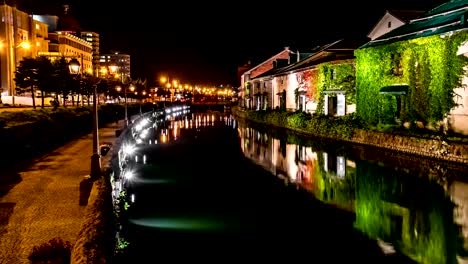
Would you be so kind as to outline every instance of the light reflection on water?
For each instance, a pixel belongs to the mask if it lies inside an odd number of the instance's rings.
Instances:
[[[299,136],[293,133],[259,127],[236,120],[231,116],[214,112],[210,113],[191,113],[183,115],[170,115],[168,119],[134,134],[134,140],[141,149],[166,146],[192,141],[203,137],[217,142],[208,149],[215,154],[204,159],[199,152],[164,153],[158,160],[172,167],[171,173],[159,171],[170,178],[146,178],[139,181],[148,185],[160,185],[182,179],[194,171],[190,166],[198,165],[207,168],[215,168],[220,172],[213,175],[221,185],[234,184],[226,179],[226,172],[233,170],[229,163],[221,163],[232,139],[209,132],[213,129],[224,126],[236,131],[236,138],[232,144],[237,145],[242,154],[282,181],[288,186],[293,186],[306,191],[319,200],[333,207],[355,214],[354,228],[377,240],[386,252],[398,251],[421,263],[455,263],[463,258],[468,236],[468,183],[464,179],[468,173],[468,169],[464,166],[396,154],[382,150]],[[190,219],[178,216],[170,218],[161,215],[155,218],[153,211],[148,218],[131,218],[132,223],[148,226],[186,229],[192,227],[218,229],[222,222],[198,216]],[[137,151],[126,168],[145,169],[161,169],[155,165],[155,157]],[[186,198],[193,194],[188,190],[183,192],[171,194],[179,205],[187,207],[197,199]],[[189,163],[171,162],[172,155],[179,158],[189,154],[197,162]],[[155,196],[160,198],[149,202],[164,200],[164,196]],[[138,194],[134,196],[138,204],[141,198]],[[173,210],[172,204],[164,209]],[[202,202],[210,201],[210,196]]]
[[[263,128],[255,129],[241,122],[238,128],[243,154],[287,183],[306,190],[322,201],[345,210],[350,210],[356,214],[355,227],[364,232],[370,237],[379,240],[389,253],[396,249],[419,263],[463,263],[465,259],[468,242],[468,184],[465,178],[468,174],[467,167],[461,165],[444,163],[412,157],[404,157],[380,150],[317,140],[313,141],[290,133],[275,131],[276,135]]]

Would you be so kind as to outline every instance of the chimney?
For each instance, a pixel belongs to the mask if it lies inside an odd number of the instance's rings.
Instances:
[[[64,12],[65,15],[68,14],[69,8],[70,8],[69,5],[65,4],[64,6],[63,4]]]

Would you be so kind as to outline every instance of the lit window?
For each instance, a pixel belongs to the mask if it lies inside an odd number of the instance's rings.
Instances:
[[[40,46],[40,42],[36,42],[36,46],[40,47],[38,46]]]
[[[39,30],[40,28],[39,24],[35,24],[36,29]]]

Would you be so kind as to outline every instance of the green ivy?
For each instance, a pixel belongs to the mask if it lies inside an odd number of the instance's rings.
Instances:
[[[383,122],[387,123],[393,121],[396,109],[395,96],[379,94],[379,90],[385,86],[404,83],[409,85],[408,95],[401,96],[401,121],[413,124],[417,121],[434,125],[439,121],[443,120],[456,105],[454,98],[454,89],[460,87],[464,71],[464,67],[467,63],[467,57],[455,55],[459,46],[468,39],[468,32],[458,32],[448,36],[433,36],[398,42],[385,45],[355,50],[356,62],[356,74],[357,100],[356,111],[359,117],[365,122],[373,125]],[[396,74],[395,69],[402,67],[401,74]]]
[[[318,99],[317,114],[323,114],[324,104],[324,95],[323,91],[330,90],[341,90],[346,91],[346,99],[347,103],[356,103],[355,71],[355,66],[352,60],[345,60],[338,63],[334,62],[335,63],[329,62],[318,65],[317,89]],[[331,93],[330,96],[334,96]]]

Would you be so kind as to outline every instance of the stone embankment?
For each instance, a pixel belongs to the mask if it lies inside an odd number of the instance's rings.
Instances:
[[[122,124],[107,130],[102,133],[100,138],[105,140],[100,143],[109,143],[111,147],[108,154],[101,158],[102,173],[102,177],[92,182],[92,187],[88,198],[84,218],[84,222],[71,251],[71,264],[103,263],[111,263],[114,247],[114,230],[115,226],[112,196],[112,185],[110,179],[112,160],[118,153],[122,138],[122,135],[116,137],[116,130],[122,130],[123,124],[121,119]]]
[[[356,130],[353,135],[351,142],[356,143],[374,146],[421,156],[455,162],[468,164],[468,144],[464,143],[448,142],[442,140],[398,135],[387,133],[383,133],[361,130]]]
[[[358,129],[354,131],[353,136],[349,139],[341,139],[351,143],[360,144],[377,147],[399,152],[446,161],[459,163],[468,164],[468,143],[449,142],[441,140],[428,138],[419,137],[372,131],[362,130]],[[327,135],[318,135],[310,131],[299,130],[290,128],[287,128],[302,134],[327,138]],[[244,113],[241,111],[233,111],[233,114],[237,117],[244,119],[249,120]],[[250,120],[251,121],[255,122],[255,120]]]

